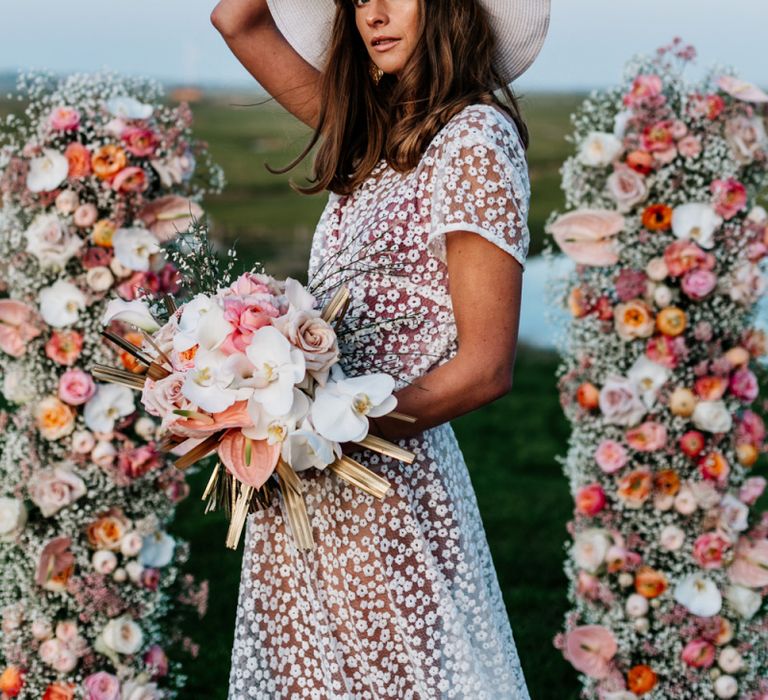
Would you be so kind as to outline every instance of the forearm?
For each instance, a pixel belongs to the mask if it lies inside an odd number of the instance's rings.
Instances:
[[[267,21],[271,21],[271,16],[266,0],[221,0],[215,7],[211,14],[211,21],[222,36],[226,37],[234,37]]]
[[[512,357],[501,363],[486,362],[459,352],[454,358],[424,375],[396,393],[398,404],[396,410],[416,418],[415,424],[387,417],[375,418],[371,425],[373,433],[391,440],[409,437],[453,419],[491,402],[507,393],[511,387],[512,367]]]

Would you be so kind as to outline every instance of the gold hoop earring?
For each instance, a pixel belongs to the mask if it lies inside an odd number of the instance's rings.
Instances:
[[[369,67],[369,73],[374,83],[378,85],[381,79],[385,72],[380,68],[371,60]]]

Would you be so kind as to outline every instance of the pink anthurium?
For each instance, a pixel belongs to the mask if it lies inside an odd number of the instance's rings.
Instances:
[[[222,462],[229,472],[243,483],[258,489],[265,483],[276,467],[281,449],[280,443],[271,444],[266,440],[251,440],[245,437],[240,430],[230,430],[218,445],[218,454]]]

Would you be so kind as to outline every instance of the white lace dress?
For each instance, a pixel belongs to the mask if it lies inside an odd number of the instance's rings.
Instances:
[[[354,456],[390,480],[390,494],[381,502],[325,472],[301,474],[316,547],[311,553],[297,551],[278,503],[248,518],[228,698],[407,699],[457,698],[528,700],[528,694],[467,468],[449,423],[399,443],[417,453],[412,466],[364,451]],[[477,103],[459,112],[437,133],[416,168],[404,175],[380,162],[366,181],[349,196],[330,195],[314,236],[308,278],[322,298],[335,284],[346,283],[354,295],[345,326],[359,333],[345,336],[346,349],[354,359],[343,364],[348,374],[376,367],[397,376],[398,388],[454,356],[458,345],[448,288],[444,234],[453,230],[475,231],[523,263],[528,249],[527,211],[530,192],[524,151],[514,124],[496,107]]]

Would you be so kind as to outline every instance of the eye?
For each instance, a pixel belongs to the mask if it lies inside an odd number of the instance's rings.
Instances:
[[[361,7],[367,4],[368,0],[352,0],[354,6],[357,8]]]

